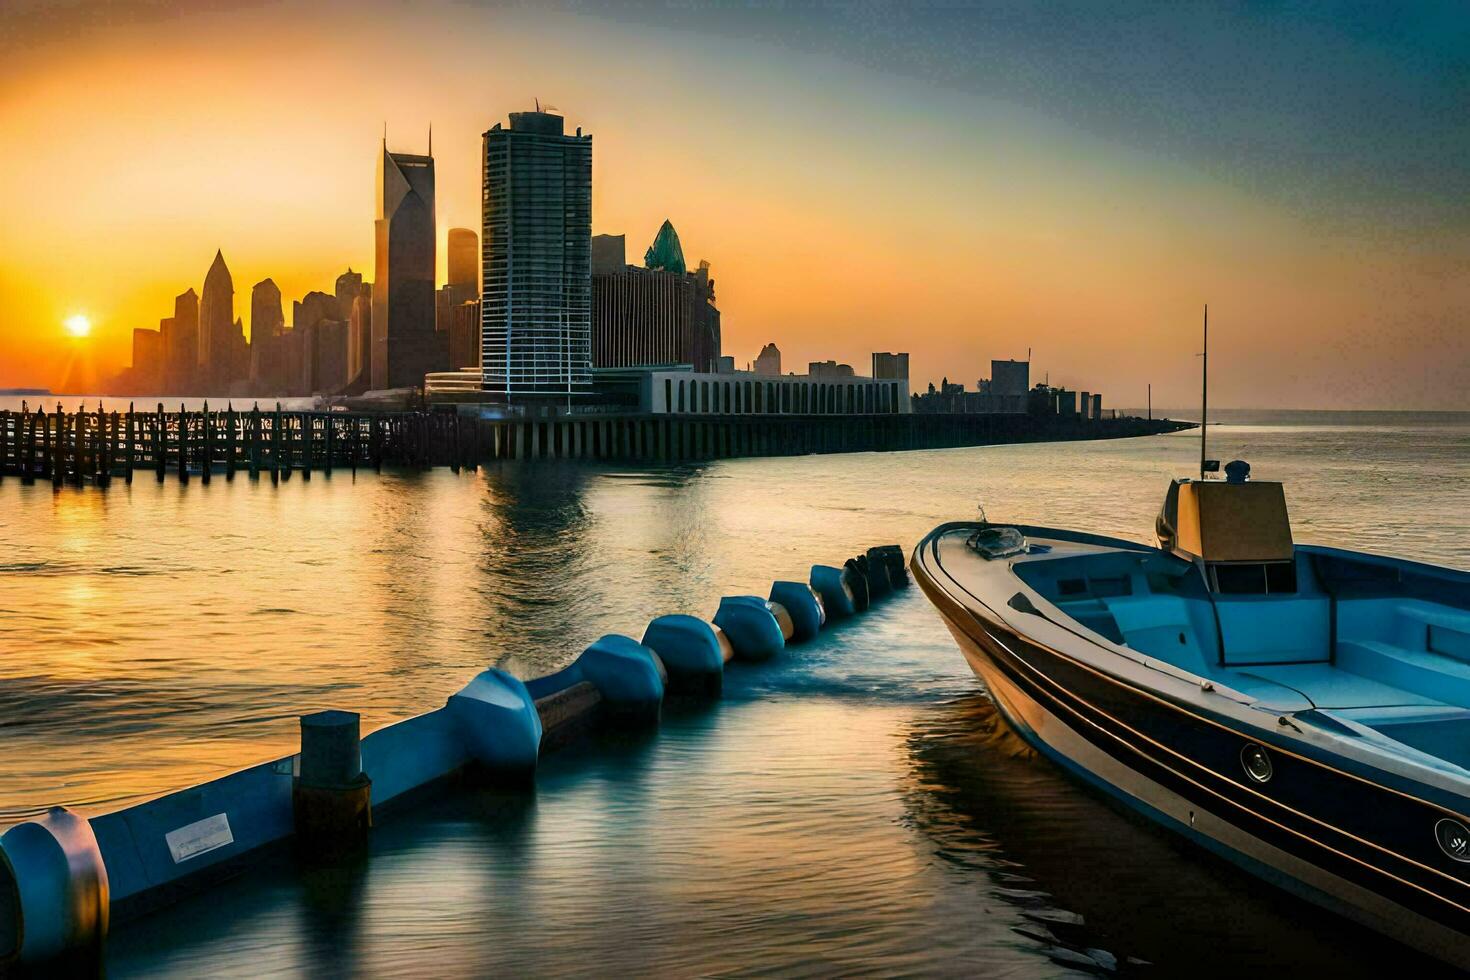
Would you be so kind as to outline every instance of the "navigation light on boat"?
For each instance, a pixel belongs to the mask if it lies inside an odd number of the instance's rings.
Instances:
[[[1446,855],[1458,862],[1470,863],[1470,829],[1457,820],[1446,818],[1438,821],[1435,826],[1435,834],[1439,845]]]
[[[1254,743],[1250,743],[1243,748],[1240,756],[1242,765],[1246,773],[1253,781],[1263,784],[1268,782],[1272,778],[1274,770],[1269,755],[1263,747]]]

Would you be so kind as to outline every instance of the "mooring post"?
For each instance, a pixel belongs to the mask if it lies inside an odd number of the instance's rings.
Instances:
[[[249,465],[249,473],[252,480],[258,479],[260,465],[261,417],[257,401],[253,405],[251,413],[251,435]]]
[[[273,485],[279,482],[280,475],[280,466],[283,435],[282,431],[283,421],[281,405],[278,401],[274,412],[272,430],[271,473]]]
[[[314,448],[314,426],[315,418],[314,413],[304,412],[299,415],[302,434],[302,462],[303,480],[311,479]]]
[[[13,443],[9,435],[12,412],[6,410],[0,413],[0,481],[2,481],[6,470],[9,465],[10,448]],[[19,441],[18,437],[13,441],[18,446]]]
[[[356,471],[361,448],[361,429],[360,420],[354,415],[350,415],[348,419],[351,429],[352,436],[349,449],[351,473],[355,481]]]
[[[83,481],[84,444],[83,442],[86,419],[85,404],[80,404],[77,412],[73,414],[70,427],[72,444],[71,449],[72,471],[71,478],[75,486],[81,486]]]
[[[45,413],[30,413],[27,409],[26,414],[26,438],[24,456],[24,468],[22,472],[22,484],[27,485],[33,485],[35,477],[35,453],[37,417]]]
[[[113,411],[109,417],[105,417],[103,423],[103,431],[104,439],[99,477],[100,486],[109,487],[112,474],[113,458],[113,453],[117,438],[119,426],[119,417],[117,412]]]
[[[213,417],[206,400],[203,405],[201,416],[202,427],[201,438],[201,476],[202,482],[206,485],[210,484],[213,456]]]
[[[165,468],[166,464],[164,440],[165,436],[165,418],[163,404],[158,402],[153,435],[153,459],[155,466],[157,481],[161,483],[165,478]]]
[[[227,410],[225,414],[226,434],[226,475],[227,481],[232,481],[235,474],[236,464],[236,414],[233,409],[232,402],[227,401]]]
[[[371,779],[361,769],[360,718],[356,712],[329,710],[301,716],[300,774],[293,782],[293,811],[299,854],[315,859],[335,860],[360,848],[365,842],[371,823]]]
[[[382,439],[381,424],[382,420],[378,415],[370,416],[370,441],[373,465],[375,472],[381,473],[382,463]]]
[[[334,444],[334,418],[330,412],[323,415],[324,429],[324,456],[323,467],[324,473],[329,479],[332,472]]]
[[[126,485],[131,485],[133,477],[136,427],[135,423],[134,404],[130,402],[126,418],[125,442],[124,447],[124,477]]]
[[[187,484],[189,478],[188,469],[188,464],[190,433],[189,415],[183,403],[181,403],[178,419],[178,462],[179,480],[181,484]]]

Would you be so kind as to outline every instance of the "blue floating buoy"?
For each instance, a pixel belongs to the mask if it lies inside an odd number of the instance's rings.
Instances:
[[[784,607],[792,619],[794,631],[793,638],[796,642],[806,642],[816,637],[825,621],[825,614],[821,598],[809,585],[799,582],[780,581],[773,583],[769,598]]]
[[[10,960],[34,966],[63,957],[99,955],[108,927],[110,904],[108,875],[97,840],[88,821],[67,807],[53,807],[44,816],[11,827],[0,839],[0,877],[11,875],[11,882],[0,881],[0,887],[18,900],[8,922],[0,926],[0,965]]]
[[[830,618],[852,616],[857,610],[856,603],[846,570],[823,565],[813,565],[810,572],[810,586],[821,598],[825,613]]]
[[[491,771],[519,778],[531,778],[536,768],[543,731],[540,717],[533,698],[523,682],[506,671],[492,668],[481,673],[462,689],[448,699],[448,710],[476,761]]]
[[[758,597],[749,595],[723,597],[713,622],[727,634],[736,653],[742,659],[756,661],[767,660],[785,648],[785,637],[782,626],[769,602]]]
[[[651,649],[626,636],[611,634],[602,637],[586,649],[575,664],[583,678],[598,689],[610,719],[629,726],[657,725],[659,719],[664,690],[664,676],[661,662]]]
[[[674,614],[658,617],[650,622],[642,638],[642,644],[655,652],[668,671],[670,689],[681,692],[716,697],[721,695],[725,653],[716,628],[706,621],[690,615]]]

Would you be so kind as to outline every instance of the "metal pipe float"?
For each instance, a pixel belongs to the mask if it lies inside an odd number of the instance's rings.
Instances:
[[[775,604],[754,595],[723,597],[713,622],[728,635],[737,656],[744,660],[757,661],[767,660],[784,649],[788,630],[777,616]],[[781,608],[787,624],[791,623],[789,614]]]
[[[675,614],[657,617],[649,623],[642,638],[642,644],[655,652],[668,671],[670,691],[718,698],[721,694],[725,659],[720,631],[709,623],[691,615]]]
[[[810,586],[821,598],[824,610],[828,617],[845,617],[853,615],[858,611],[850,573],[847,569],[841,569],[823,565],[812,565],[810,572]]]
[[[864,612],[869,608],[872,598],[872,594],[867,577],[861,565],[854,559],[848,559],[844,564],[844,570],[848,573],[847,582],[852,591],[854,608],[856,612]]]
[[[808,584],[788,581],[776,581],[772,586],[769,596],[770,601],[781,606],[789,615],[793,623],[793,632],[789,638],[799,642],[807,642],[817,636],[826,618],[821,597]]]
[[[866,555],[870,563],[880,566],[886,571],[890,587],[894,589],[903,588],[909,584],[905,554],[901,546],[895,544],[874,547],[867,550]]]
[[[538,760],[543,728],[537,706],[524,683],[506,671],[493,668],[481,673],[461,690],[448,699],[447,708],[475,760],[487,769],[528,783],[534,775]]]
[[[99,957],[109,924],[109,877],[98,842],[88,821],[68,808],[54,807],[40,818],[13,826],[0,839],[0,879],[0,892],[9,895],[9,901],[0,898],[0,905],[14,903],[0,924],[0,967],[10,961],[37,963],[65,958],[77,961]]]
[[[653,650],[625,636],[610,634],[602,637],[586,649],[573,664],[554,674],[532,680],[525,685],[532,697],[538,701],[582,682],[590,682],[601,695],[602,709],[611,721],[631,727],[640,727],[658,723],[667,674],[664,666]]]

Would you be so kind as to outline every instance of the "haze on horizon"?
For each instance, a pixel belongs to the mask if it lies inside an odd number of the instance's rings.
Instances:
[[[271,276],[288,301],[331,284],[348,265],[372,278],[375,157],[385,122],[390,148],[421,153],[433,122],[441,270],[448,227],[479,228],[480,133],[539,96],[594,136],[594,233],[626,233],[635,258],[670,217],[691,260],[709,259],[719,292],[725,349],[741,366],[774,339],[789,369],[830,357],[866,370],[870,350],[910,350],[915,389],[943,376],[973,386],[994,358],[1035,356],[1034,378],[1104,393],[1107,406],[1139,406],[1150,381],[1159,407],[1195,403],[1200,304],[1211,303],[1212,403],[1236,407],[1470,409],[1470,11],[1460,5],[989,3],[972,8],[881,3],[745,6],[634,2],[537,8],[472,0],[176,3],[10,0],[0,14],[0,180],[10,193],[0,233],[0,387],[59,386],[74,357],[107,372],[128,363],[132,328],[155,328],[184,288],[198,289],[217,247],[227,258],[248,332],[250,285]],[[71,337],[65,321],[90,316],[91,336]]]

